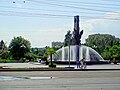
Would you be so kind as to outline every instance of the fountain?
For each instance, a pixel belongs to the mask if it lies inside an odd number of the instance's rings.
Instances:
[[[85,58],[85,62],[97,62],[95,63],[100,62],[104,61],[104,59],[93,49],[87,46],[82,45],[80,46],[79,47],[79,60],[80,60],[84,57]],[[69,47],[68,46],[60,49],[56,52],[57,54],[53,56],[53,60],[56,60],[58,62],[68,62],[69,60],[68,53],[68,49]],[[77,57],[77,55],[76,51],[78,47],[77,45],[71,45],[70,48],[70,54],[71,58],[70,56],[70,61],[75,63],[77,59],[76,55]]]
[[[73,61],[75,65],[76,63],[76,62],[81,60],[81,59],[85,58],[85,62],[90,63],[99,63],[99,64],[104,62],[104,59],[93,49],[87,46],[81,45],[81,37],[83,33],[83,30],[80,31],[79,28],[80,30],[79,25],[79,16],[74,16],[74,29],[71,41],[71,44],[69,41],[69,46],[63,47],[57,51],[57,54],[53,56],[53,60],[55,60],[54,62],[56,63],[67,62],[67,65],[69,61],[70,62],[69,65],[71,62],[71,65]]]

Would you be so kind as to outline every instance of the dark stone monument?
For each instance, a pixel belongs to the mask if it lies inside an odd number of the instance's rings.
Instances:
[[[80,31],[79,24],[79,16],[74,16],[74,28],[72,40],[72,45],[81,45],[81,37],[83,33],[83,29],[82,31]]]
[[[76,53],[76,63],[78,64],[79,64],[79,47],[81,44],[81,37],[83,33],[83,29],[82,31],[80,31],[79,24],[79,16],[74,16],[74,28],[72,40],[72,45],[76,45],[77,48]],[[77,63],[77,62],[78,62],[78,63]]]

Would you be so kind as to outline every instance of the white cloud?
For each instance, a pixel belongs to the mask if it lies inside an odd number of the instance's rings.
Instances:
[[[81,26],[84,31],[83,37],[82,38],[82,42],[86,42],[84,41],[88,36],[88,35],[92,34],[103,33],[114,35],[115,35],[115,36],[120,38],[120,32],[119,34],[120,26],[120,12],[116,13],[112,12],[110,13],[108,13],[103,17],[107,19],[92,19],[87,21],[83,23],[82,24]],[[112,19],[117,19],[115,20],[110,20]]]
[[[0,32],[0,40],[4,40],[6,42],[7,40],[7,44],[8,46],[11,40],[12,40],[14,36],[22,36],[26,39],[27,39],[32,43],[32,47],[41,47],[50,46],[52,41],[64,41],[64,37],[68,30],[69,30],[73,31],[73,27],[72,22],[68,22],[70,23],[66,23],[62,28],[62,26],[56,27],[54,29],[53,25],[52,28],[48,29],[49,27],[50,26],[46,27],[40,27],[40,26],[35,28],[35,31],[31,30],[35,27],[29,28],[31,29],[26,31],[25,32],[26,28],[23,28],[22,32],[19,31],[13,32],[14,31],[10,32],[11,31],[6,32],[4,31]],[[90,19],[92,20],[88,20],[84,22],[83,21],[80,28],[84,30],[84,32],[82,38],[82,42],[85,42],[85,40],[88,36],[88,35],[92,34],[101,33],[106,33],[114,35],[120,38],[120,20],[116,20],[100,19]],[[120,13],[108,13],[103,17],[109,16],[109,18],[119,19]],[[23,31],[24,29],[24,33]]]
[[[111,12],[107,13],[105,17],[108,18],[115,19],[119,19],[120,21],[120,11],[115,11],[117,12]]]

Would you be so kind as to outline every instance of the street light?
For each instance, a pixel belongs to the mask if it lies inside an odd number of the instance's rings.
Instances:
[[[19,47],[24,48],[25,48],[25,45],[23,44]]]
[[[70,66],[70,42],[71,38],[69,36],[69,68]]]
[[[96,44],[95,46],[94,44],[93,49],[96,50],[97,48]]]
[[[69,67],[70,67],[70,45],[72,37],[72,33],[71,35],[70,31],[68,31],[66,36],[66,40],[68,44],[69,50],[68,57],[69,55],[68,60],[69,58]]]

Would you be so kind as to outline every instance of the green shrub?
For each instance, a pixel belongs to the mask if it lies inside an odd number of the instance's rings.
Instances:
[[[0,59],[0,63],[15,63],[16,61],[16,60],[4,59]]]

